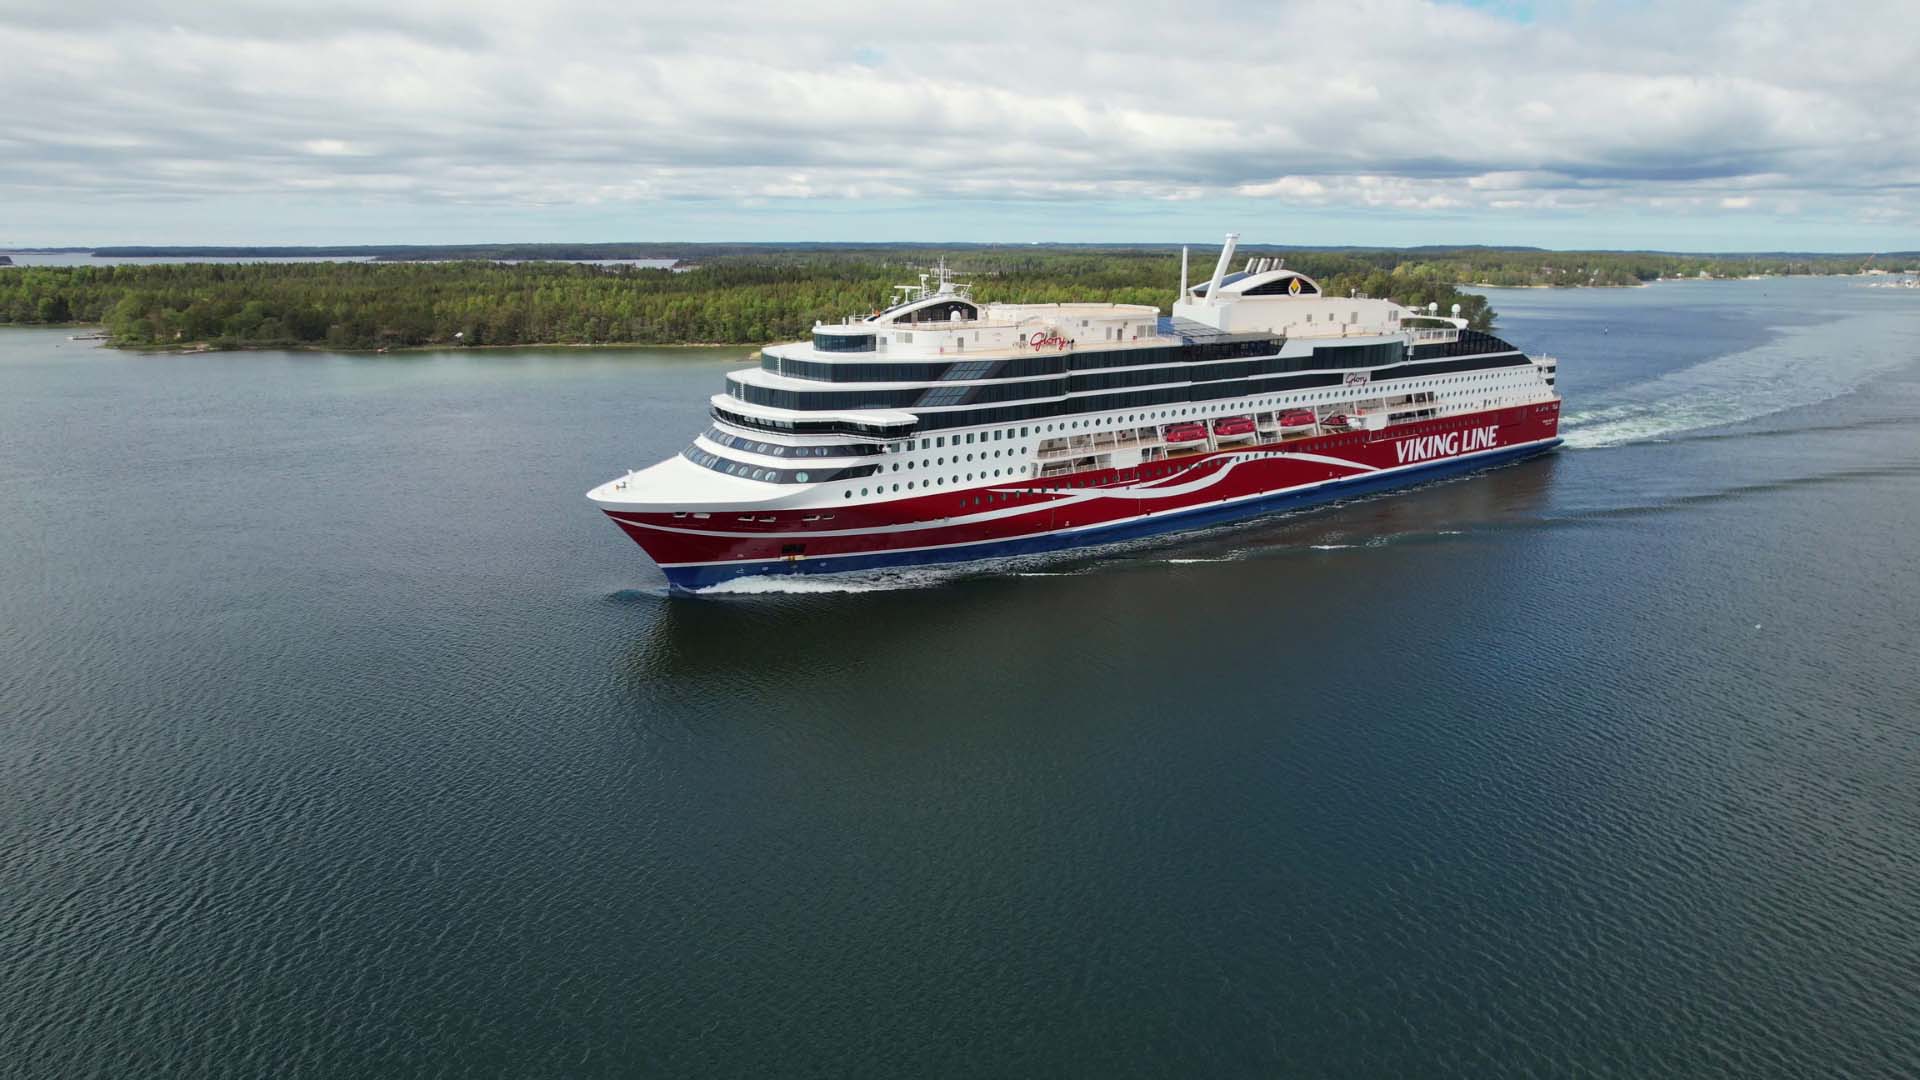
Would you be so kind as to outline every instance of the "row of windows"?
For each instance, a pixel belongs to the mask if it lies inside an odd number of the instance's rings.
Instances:
[[[1407,358],[1404,342],[1396,341],[1368,344],[1332,346],[1317,346],[1314,350],[1312,368],[1324,368],[1347,369],[1377,367],[1397,363]]]
[[[871,352],[876,350],[876,336],[873,332],[863,333],[836,333],[816,331],[813,335],[813,347],[819,352]]]
[[[911,422],[891,423],[860,422],[840,419],[804,420],[777,419],[757,417],[716,406],[709,406],[714,418],[741,428],[793,434],[833,434],[893,438],[909,433],[915,425]]]
[[[959,504],[962,509],[997,500],[1003,502],[1033,494],[1103,487],[1110,483],[1127,483],[1164,478],[1211,468],[1218,468],[1232,461],[1250,460],[1259,455],[1229,455],[1186,464],[1165,464],[1122,470],[1108,470],[1112,475],[1079,477],[1051,485],[1045,484],[1012,492],[988,493],[971,497],[971,505],[965,497]],[[1003,469],[952,474],[948,476],[858,488],[860,497],[929,489],[974,482],[985,482],[1002,477]],[[1360,436],[1348,436],[1340,439],[1317,441],[1314,448],[1323,449],[1359,445],[1364,439]],[[843,498],[852,498],[856,490],[851,488],[843,492]],[[1010,467],[1003,474],[1010,479],[1016,474]]]
[[[874,444],[793,445],[758,441],[729,433],[711,425],[704,434],[711,441],[742,451],[785,458],[804,457],[829,457],[874,455],[882,452],[882,447]]]
[[[1481,331],[1468,329],[1460,331],[1456,341],[1422,343],[1414,347],[1413,360],[1424,360],[1466,356],[1514,350],[1514,346],[1495,336]]]
[[[764,388],[728,376],[728,392],[739,399],[768,406],[799,410],[879,408],[928,409],[1057,397],[1063,394],[1155,384],[1183,385],[1189,381],[1235,383],[1217,390],[1198,390],[1190,396],[1194,400],[1239,396],[1245,381],[1257,375],[1391,366],[1406,358],[1403,344],[1396,342],[1316,348],[1311,355],[1265,357],[1193,368],[1183,365],[1143,367],[1013,383],[835,391]],[[993,370],[1009,362],[979,361],[948,365],[947,379],[998,378]],[[1172,350],[1148,349],[1144,353],[1164,353]],[[1178,396],[1158,400],[1187,400]]]
[[[730,396],[759,405],[802,411],[877,408],[933,408],[1061,396],[1068,392],[1068,380],[1064,378],[1002,383],[935,385],[931,387],[849,390],[799,390],[765,387],[745,382],[730,375],[727,380],[727,389]]]
[[[929,382],[956,378],[979,379],[1000,379],[1065,374],[1065,355],[1056,353],[1019,356],[987,361],[890,362],[883,363],[869,362],[846,363],[785,358],[762,352],[760,369],[792,378],[829,382]]]
[[[1236,379],[1255,374],[1385,365],[1398,362],[1401,345],[1395,341],[1382,347],[1360,346],[1361,350],[1379,348],[1383,351],[1368,356],[1348,355],[1328,356],[1329,350],[1317,350],[1312,356],[1268,356],[1237,362],[1134,364],[1121,369],[1074,375],[1068,380],[1068,392],[1159,383]],[[924,382],[1015,379],[1065,373],[1060,357],[1019,357],[996,361],[971,361],[936,363],[836,364],[799,360],[788,360],[762,355],[761,369],[785,376],[827,382]],[[1057,394],[1058,380],[1038,379],[1014,396],[1035,397]],[[1014,399],[1010,397],[973,396],[963,402]],[[800,390],[786,393],[817,395],[824,391]],[[1163,354],[1171,350],[1152,349],[1139,351]],[[861,393],[885,394],[890,392],[874,390]],[[965,388],[946,388],[949,394]],[[943,402],[927,401],[919,404],[932,405]]]
[[[714,471],[749,479],[782,484],[798,484],[847,480],[871,475],[880,470],[877,464],[853,466],[835,470],[800,470],[773,468],[740,462],[713,454],[694,444],[682,451],[682,456],[688,460]]]
[[[1066,355],[1070,371],[1086,371],[1106,368],[1201,363],[1266,355],[1278,353],[1286,339],[1262,336],[1237,340],[1186,343],[1178,346],[1140,348],[1117,350],[1077,350]]]
[[[1121,367],[1188,365],[1278,353],[1285,339],[1263,336],[1241,340],[1191,343],[1175,346],[1113,350],[1084,350],[1037,353],[986,361],[862,362],[848,363],[787,358],[763,352],[760,365],[763,370],[794,378],[831,382],[928,382],[949,379],[999,379],[1022,378]],[[839,352],[858,351],[839,343],[847,336],[815,334],[816,350]],[[829,337],[837,340],[831,348],[819,344]]]
[[[831,382],[927,382],[958,379],[977,380],[1010,379],[1115,368],[1182,367],[1231,359],[1261,357],[1262,372],[1371,368],[1397,363],[1406,358],[1403,344],[1397,341],[1360,345],[1316,346],[1311,357],[1277,357],[1284,339],[1265,338],[1124,350],[1093,350],[1020,356],[990,361],[843,363],[790,359],[762,353],[761,369],[792,378]],[[1457,342],[1422,344],[1412,358],[1427,359],[1463,356],[1511,349],[1510,345],[1479,331],[1463,331]],[[1237,365],[1223,365],[1189,377],[1215,379],[1241,377],[1221,371]],[[1138,379],[1106,383],[1113,386],[1142,384]],[[845,340],[845,335],[816,335],[816,348],[824,337]],[[830,351],[852,351],[837,343]],[[1118,380],[1124,375],[1111,374],[1097,377]]]

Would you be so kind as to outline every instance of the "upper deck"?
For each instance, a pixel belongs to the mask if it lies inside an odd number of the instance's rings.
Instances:
[[[857,368],[865,364],[898,366],[902,359],[967,357],[994,359],[1085,350],[1112,351],[1187,345],[1204,335],[1263,335],[1279,339],[1373,337],[1405,334],[1408,346],[1457,332],[1464,323],[1406,308],[1392,301],[1361,296],[1329,297],[1311,278],[1266,259],[1252,259],[1240,273],[1224,274],[1230,244],[1213,280],[1182,288],[1170,322],[1154,306],[1088,302],[1041,304],[981,303],[974,300],[969,286],[953,282],[942,267],[937,282],[901,287],[907,298],[888,309],[834,323],[816,323],[811,340],[771,346],[763,352],[777,361],[799,361],[792,373],[779,362],[766,367],[803,378],[842,378],[805,370],[809,363]],[[1431,320],[1443,326],[1413,328],[1408,320]]]

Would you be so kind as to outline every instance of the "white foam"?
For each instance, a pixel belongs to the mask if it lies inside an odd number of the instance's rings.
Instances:
[[[1356,545],[1344,544],[1318,544],[1310,546],[1314,550],[1328,551],[1337,550],[1346,550],[1351,549]]]
[[[1681,433],[1744,422],[1791,409],[1815,405],[1857,390],[1880,374],[1909,362],[1915,350],[1896,320],[1855,315],[1843,322],[1781,329],[1774,341],[1677,370],[1620,391],[1616,402],[1569,413],[1563,420],[1562,435],[1568,448],[1596,448],[1659,440]]]
[[[779,574],[747,576],[692,590],[702,596],[810,595],[884,592],[931,587],[944,583],[957,574],[954,569],[929,567],[867,572],[861,571],[816,575]]]

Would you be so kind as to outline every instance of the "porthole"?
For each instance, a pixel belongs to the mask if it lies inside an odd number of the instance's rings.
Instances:
[[[795,481],[799,483],[806,483],[809,479],[809,474],[805,472],[797,472],[794,476]]]

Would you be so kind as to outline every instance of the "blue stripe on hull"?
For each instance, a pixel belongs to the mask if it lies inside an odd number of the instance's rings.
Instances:
[[[1231,504],[1204,506],[1158,516],[1117,521],[1112,524],[972,545],[785,561],[777,560],[662,568],[675,589],[694,590],[747,576],[819,574],[882,568],[955,563],[1052,552],[1182,531],[1255,517],[1283,508],[1298,508],[1481,469],[1549,451],[1562,442],[1557,438],[1547,443],[1433,463],[1381,475],[1371,473],[1329,482],[1311,489],[1283,491]]]

